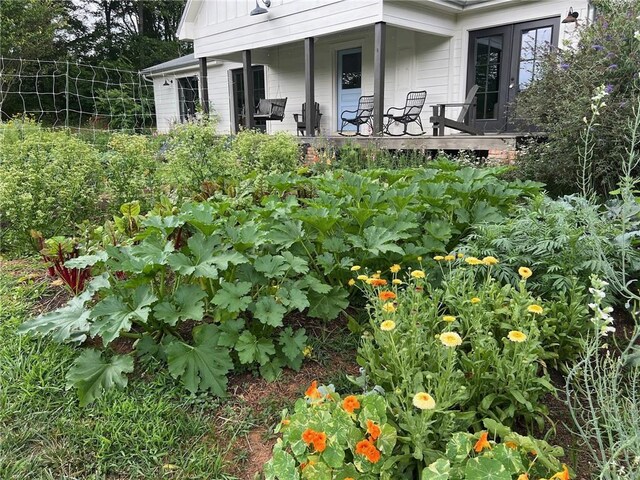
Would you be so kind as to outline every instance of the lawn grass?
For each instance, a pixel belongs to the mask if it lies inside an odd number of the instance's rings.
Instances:
[[[18,278],[18,274],[0,265],[0,480],[56,479],[233,479],[226,472],[234,470],[233,459],[242,455],[237,450],[231,454],[235,438],[252,427],[251,414],[231,403],[221,407],[223,401],[207,396],[190,396],[162,371],[151,374],[137,372],[126,391],[113,391],[87,408],[79,408],[75,391],[66,389],[64,376],[76,354],[72,347],[54,344],[47,340],[15,336],[16,327],[31,315],[35,304],[51,294],[51,287],[39,276]]]

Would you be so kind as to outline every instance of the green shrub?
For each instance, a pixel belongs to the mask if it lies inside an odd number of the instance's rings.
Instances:
[[[110,204],[116,206],[136,200],[141,202],[143,210],[147,211],[151,207],[153,200],[158,197],[160,186],[157,180],[157,173],[159,162],[156,156],[155,146],[147,136],[117,133],[110,138],[107,151],[102,155],[105,171],[105,185],[106,189],[105,196]]]
[[[638,98],[637,78],[640,61],[640,41],[638,37],[640,6],[637,1],[600,0],[593,3],[598,13],[597,21],[584,23],[578,47],[551,50],[542,63],[542,75],[518,97],[516,109],[518,118],[526,119],[527,124],[533,124],[548,135],[548,142],[531,144],[517,162],[518,170],[523,177],[543,181],[554,195],[578,192],[580,157],[585,151],[581,141],[586,124],[594,115],[591,107],[596,87],[604,85],[607,93],[605,106],[601,108],[593,129],[593,148],[589,171],[597,191],[605,194],[617,185],[620,172],[620,160],[625,151],[625,140],[619,131],[625,128]]]
[[[15,119],[0,126],[0,213],[0,248],[4,251],[24,252],[30,249],[29,230],[34,229],[41,231],[45,237],[71,234],[77,221],[96,218],[98,214],[98,201],[102,187],[102,170],[98,153],[91,145],[64,131],[56,131],[44,129],[33,121]]]

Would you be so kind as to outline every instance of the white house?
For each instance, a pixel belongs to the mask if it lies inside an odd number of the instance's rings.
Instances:
[[[538,73],[536,67],[541,52],[550,45],[560,47],[574,42],[579,28],[594,15],[588,0],[270,0],[188,0],[179,28],[179,38],[194,42],[194,57],[174,60],[149,69],[144,73],[154,78],[158,127],[162,131],[187,114],[191,90],[207,101],[218,117],[220,133],[234,132],[249,121],[244,114],[244,105],[248,100],[257,105],[259,98],[276,99],[287,98],[284,120],[263,122],[262,127],[268,132],[284,131],[297,132],[293,113],[300,113],[302,104],[320,103],[322,136],[331,136],[339,132],[341,111],[355,109],[359,95],[374,95],[375,112],[386,112],[389,107],[403,107],[408,91],[427,90],[426,104],[421,114],[422,123],[429,135],[431,104],[462,103],[472,85],[479,84],[474,124],[484,132],[508,132],[513,125],[509,113],[509,103]],[[578,22],[562,23],[570,11],[578,14]],[[379,131],[383,116],[374,115],[375,131]],[[245,92],[244,82],[253,83],[253,91]],[[248,78],[249,64],[253,75]]]

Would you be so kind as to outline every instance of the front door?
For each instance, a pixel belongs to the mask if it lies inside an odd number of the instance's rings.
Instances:
[[[467,86],[468,91],[475,83],[479,85],[475,115],[477,128],[485,132],[496,132],[515,131],[517,122],[512,112],[512,104],[517,94],[526,88],[540,73],[539,69],[541,56],[549,47],[558,43],[559,27],[559,17],[537,21],[508,25],[482,30],[470,32],[469,63]]]
[[[235,132],[239,132],[245,126],[244,119],[244,113],[245,109],[244,100],[244,87],[243,68],[232,70],[231,77],[233,97],[233,110]],[[264,66],[260,65],[252,66],[254,90],[254,100],[257,106],[260,99],[264,99],[266,94]],[[255,128],[260,131],[266,132],[266,120],[255,120]],[[255,104],[253,107],[255,112]]]
[[[340,114],[346,110],[357,111],[358,101],[362,93],[362,53],[361,48],[353,48],[355,49],[342,50],[337,52],[337,71],[338,75],[337,82],[337,106],[338,116],[337,129],[340,130],[341,126]],[[355,132],[356,127],[352,125],[345,126],[344,131],[354,130]],[[349,114],[353,118],[356,114]]]

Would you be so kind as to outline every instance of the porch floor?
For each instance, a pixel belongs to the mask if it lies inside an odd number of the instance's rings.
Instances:
[[[395,137],[391,136],[353,136],[349,137],[336,135],[311,137],[297,137],[301,143],[307,143],[316,148],[323,148],[327,143],[338,147],[347,144],[357,144],[363,146],[372,146],[383,149],[394,150],[411,150],[424,151],[431,150],[435,151],[442,150],[494,151],[515,151],[518,143],[525,138],[531,138],[535,135],[527,134],[528,135],[509,133],[511,134],[488,134],[479,136],[471,135],[451,135],[437,136],[425,135],[412,137],[408,136]]]

